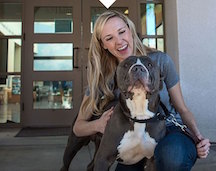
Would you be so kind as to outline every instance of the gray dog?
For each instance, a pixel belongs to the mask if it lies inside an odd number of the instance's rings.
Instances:
[[[101,134],[85,137],[76,137],[73,132],[73,130],[70,136],[65,151],[63,161],[64,165],[60,171],[67,171],[71,161],[82,146],[88,144],[91,140],[95,142],[95,151],[94,160],[88,166],[87,170],[103,171],[108,170],[115,160],[121,163],[128,164],[132,164],[136,163],[142,159],[145,158],[143,166],[148,170],[154,170],[154,165],[153,156],[155,147],[159,139],[161,139],[165,134],[165,122],[159,118],[157,114],[160,100],[159,97],[159,91],[162,84],[160,78],[160,74],[159,69],[155,63],[147,56],[136,57],[138,56],[130,56],[118,65],[116,73],[116,80],[118,88],[120,92],[120,96],[111,118],[108,123],[103,136]]]
[[[141,57],[131,56],[119,64],[117,71],[117,83],[120,93],[119,102],[115,108],[111,118],[108,123],[101,141],[95,160],[94,171],[106,171],[116,159],[120,162],[126,164],[133,164],[146,157],[146,163],[145,168],[148,170],[154,170],[154,165],[153,158],[155,146],[157,145],[158,140],[162,138],[165,134],[165,124],[164,120],[160,120],[156,114],[158,111],[160,101],[159,96],[160,85],[161,85],[159,68],[156,65],[149,57]]]

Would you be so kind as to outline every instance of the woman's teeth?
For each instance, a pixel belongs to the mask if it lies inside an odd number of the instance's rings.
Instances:
[[[127,45],[125,45],[120,48],[118,48],[119,51],[123,50],[127,48]]]

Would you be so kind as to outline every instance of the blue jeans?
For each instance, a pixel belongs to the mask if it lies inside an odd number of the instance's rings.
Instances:
[[[187,136],[183,133],[181,131],[178,127],[174,126],[171,126],[167,127],[167,133],[165,137],[161,140],[159,142],[155,149],[154,157],[157,170],[158,171],[190,171],[193,166],[195,163],[197,158],[197,154],[196,147],[192,139]],[[128,165],[119,164],[118,163],[115,171],[143,171],[144,169],[143,160],[142,160],[136,164],[128,166]]]

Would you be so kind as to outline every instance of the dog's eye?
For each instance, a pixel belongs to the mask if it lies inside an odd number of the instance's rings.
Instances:
[[[125,62],[124,67],[127,68],[128,66],[127,62],[126,64]]]
[[[148,63],[148,66],[151,67],[153,66],[152,63]]]

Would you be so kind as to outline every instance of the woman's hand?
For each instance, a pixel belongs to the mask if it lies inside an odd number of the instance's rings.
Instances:
[[[114,107],[111,107],[109,110],[105,111],[102,115],[96,122],[97,131],[103,134],[108,121],[110,118],[113,112]]]
[[[210,144],[209,139],[202,138],[204,137],[201,135],[196,136],[201,140],[197,145],[196,147],[197,149],[198,157],[201,158],[206,158],[208,156],[210,148]]]

